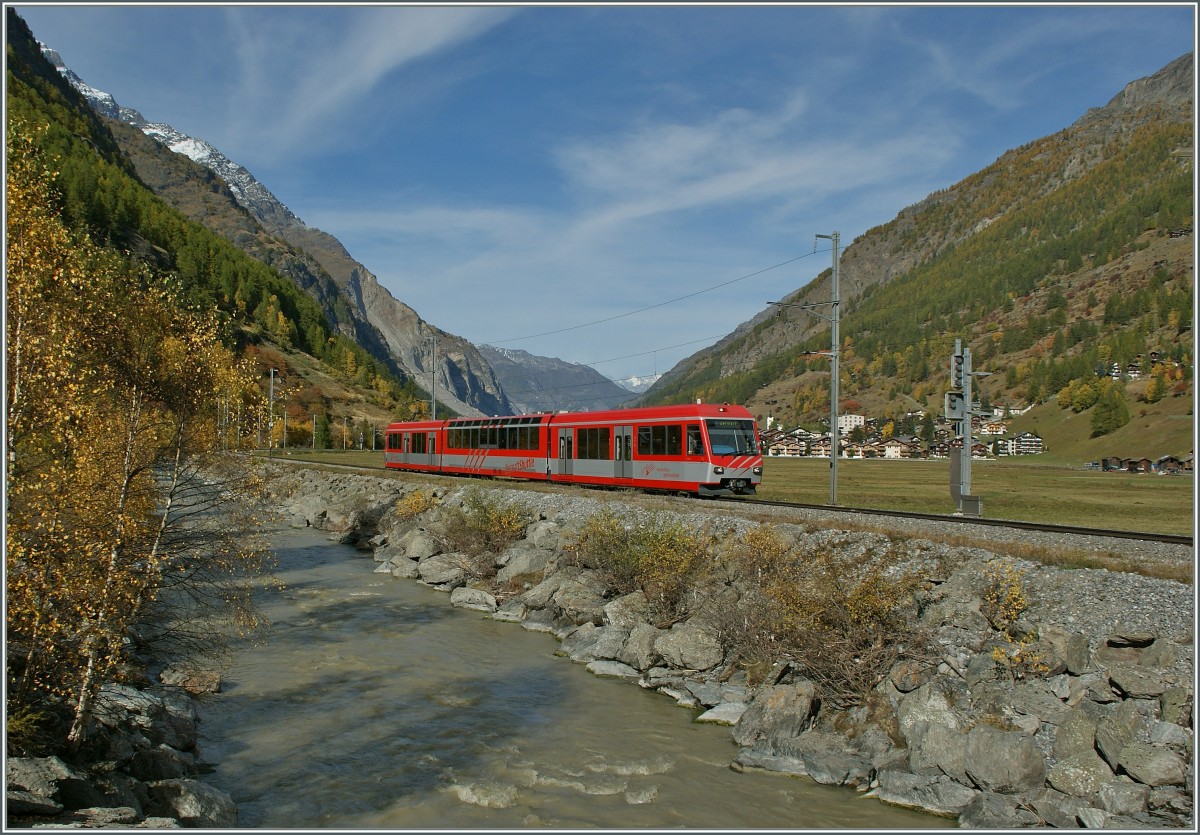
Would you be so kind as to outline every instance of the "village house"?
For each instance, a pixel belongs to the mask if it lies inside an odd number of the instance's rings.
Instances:
[[[1040,454],[1044,452],[1044,443],[1041,437],[1031,432],[1024,432],[1002,441],[1005,447],[1004,454],[1013,455]]]

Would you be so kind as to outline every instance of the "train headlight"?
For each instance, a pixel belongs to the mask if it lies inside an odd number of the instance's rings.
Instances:
[[[762,466],[758,466],[753,468],[752,473],[757,476],[761,476],[763,470]]]
[[[718,475],[722,475],[725,471],[724,467],[718,466],[714,466],[713,469],[714,474]]]

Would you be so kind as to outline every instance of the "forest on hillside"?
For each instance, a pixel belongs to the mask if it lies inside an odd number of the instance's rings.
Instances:
[[[1151,119],[1125,137],[1088,150],[1094,161],[1083,175],[1064,181],[1062,174],[1080,150],[1064,132],[1025,146],[912,211],[862,237],[884,236],[895,254],[937,237],[949,240],[936,254],[888,283],[874,283],[844,306],[840,318],[840,392],[847,401],[870,403],[880,416],[902,416],[915,408],[938,410],[948,384],[947,363],[956,340],[971,348],[977,371],[994,372],[977,386],[982,405],[1027,406],[1076,389],[1100,391],[1114,363],[1121,369],[1152,355],[1163,359],[1148,397],[1189,392],[1192,369],[1193,264],[1190,257],[1161,258],[1142,265],[1136,253],[1160,247],[1172,230],[1191,230],[1194,213],[1190,156],[1182,160],[1179,152],[1192,146],[1192,125]],[[656,387],[644,402],[663,403],[691,397],[745,403],[756,410],[769,411],[786,424],[818,429],[829,410],[830,329],[814,329],[807,338],[789,343],[776,342],[779,323],[800,314],[782,308]],[[749,369],[726,372],[749,354],[757,357]],[[1085,402],[1086,397],[1062,400],[1067,405]],[[813,283],[828,281],[829,269]]]

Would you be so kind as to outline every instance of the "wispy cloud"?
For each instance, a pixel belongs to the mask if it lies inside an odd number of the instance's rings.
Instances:
[[[384,80],[407,67],[472,40],[504,22],[515,12],[505,8],[463,7],[362,7],[354,15],[332,14],[287,15],[269,8],[230,8],[225,12],[235,61],[240,65],[238,87],[232,94],[230,109],[243,135],[277,143],[299,145],[337,141],[329,137],[354,129],[353,115],[365,98],[377,93]]]

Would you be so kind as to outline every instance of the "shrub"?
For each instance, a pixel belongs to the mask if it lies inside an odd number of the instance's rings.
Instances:
[[[532,518],[530,510],[522,504],[498,498],[493,492],[471,487],[465,494],[461,504],[446,508],[441,519],[443,542],[448,550],[466,555],[463,568],[476,579],[495,576],[496,571],[493,556],[501,552],[520,539]]]
[[[824,545],[805,553],[785,541],[774,531],[763,525],[743,535],[738,552],[733,555],[741,591],[737,605],[715,614],[720,624],[718,632],[745,666],[761,669],[774,662],[787,661],[819,687],[822,698],[841,707],[859,703],[901,658],[923,656],[927,643],[917,625],[919,576],[901,567],[891,549],[852,559],[839,556],[836,545]]]
[[[999,643],[992,650],[993,661],[1015,679],[1046,672],[1048,668],[1041,657],[1032,647],[1037,639],[1037,634],[1024,632],[1017,628],[1018,619],[1030,607],[1024,584],[1025,572],[1006,560],[993,560],[986,565],[983,572],[984,588],[981,597],[981,611],[999,635]]]
[[[393,512],[399,520],[409,520],[421,515],[437,506],[440,502],[435,493],[418,489],[403,495],[396,503]]]
[[[627,523],[613,511],[606,509],[588,518],[566,550],[575,564],[599,570],[617,592],[625,594],[640,590],[645,593],[653,614],[661,619],[672,620],[681,617],[687,609],[686,592],[695,583],[709,551],[709,538],[705,532],[689,530],[681,521],[657,515],[638,523]]]

